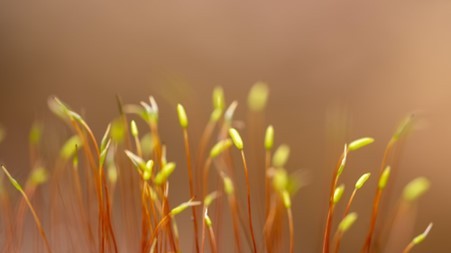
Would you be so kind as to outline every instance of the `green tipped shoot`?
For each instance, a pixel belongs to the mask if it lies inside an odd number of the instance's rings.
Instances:
[[[434,223],[430,223],[423,233],[415,237],[412,241],[413,244],[416,245],[417,245],[424,241],[430,232],[432,228],[433,224]]]
[[[115,120],[111,123],[111,125],[110,134],[111,138],[114,143],[122,143],[125,138],[126,134],[126,127],[123,121],[119,118]]]
[[[127,156],[132,162],[135,166],[137,168],[141,170],[141,171],[145,171],[146,169],[146,164],[143,159],[130,151],[126,150],[125,151],[125,152]]]
[[[188,208],[194,206],[200,205],[202,203],[199,201],[194,201],[190,200],[188,201],[183,203],[179,205],[172,209],[169,213],[170,216],[173,217],[179,214]]]
[[[41,123],[35,122],[32,126],[30,130],[29,137],[29,142],[31,145],[35,145],[39,144],[42,138],[43,127]],[[0,131],[0,143],[1,141],[1,132],[1,128]]]
[[[143,175],[142,173],[143,180],[147,181],[151,178],[154,164],[153,160],[149,160],[149,162],[148,160],[145,166],[145,169],[143,171]]]
[[[30,178],[31,182],[35,185],[39,185],[45,183],[48,179],[48,173],[46,169],[42,167],[39,167],[33,170],[32,171]]]
[[[274,140],[274,129],[272,125],[269,125],[266,130],[265,134],[265,138],[264,143],[266,151],[267,150],[271,150],[273,146]]]
[[[339,177],[342,173],[346,165],[347,158],[348,152],[348,147],[346,143],[344,146],[343,156],[343,160],[342,158],[341,163],[338,169],[337,173],[337,177]]]
[[[233,143],[238,150],[243,150],[244,146],[244,144],[241,137],[239,133],[236,129],[232,128],[229,129],[229,134],[233,142]]]
[[[209,216],[208,217],[208,212],[206,211],[204,215],[204,219],[205,223],[207,226],[208,227],[212,227],[212,222]]]
[[[274,154],[272,162],[274,167],[277,168],[283,168],[288,160],[290,153],[290,148],[288,145],[282,144],[276,150]]]
[[[214,109],[218,109],[223,110],[225,107],[225,99],[224,92],[222,88],[223,87],[217,86],[219,87],[215,87],[212,94],[213,106]]]
[[[401,122],[397,128],[392,138],[392,140],[396,141],[400,139],[400,138],[408,133],[412,128],[415,116],[414,114],[411,114],[402,121]]]
[[[111,143],[111,139],[109,139],[107,143],[106,144],[106,145],[101,151],[99,159],[99,166],[102,167],[103,167],[103,165],[105,161],[108,151],[109,148]]]
[[[233,142],[229,139],[224,139],[226,140],[222,140],[214,145],[210,152],[210,158],[214,159],[227,149],[231,147],[232,143]]]
[[[367,181],[369,179],[371,175],[371,173],[366,173],[364,174],[357,180],[355,185],[355,189],[361,189],[363,186]]]
[[[343,195],[345,188],[345,187],[343,184],[339,186],[335,189],[333,197],[333,203],[336,204],[339,202]]]
[[[205,207],[206,207],[210,206],[213,201],[217,198],[219,197],[219,195],[217,191],[216,191],[214,192],[213,192],[209,194],[205,197],[203,202]]]
[[[379,180],[378,185],[379,189],[384,189],[386,187],[388,180],[390,176],[391,169],[390,166],[387,166],[384,170]]]
[[[282,193],[282,197],[283,203],[286,209],[287,207],[287,209],[291,208],[291,199],[290,195],[288,191],[283,191]]]
[[[255,111],[260,111],[264,109],[266,105],[269,94],[269,89],[266,83],[260,82],[256,82],[252,87],[249,93],[248,98],[248,106],[250,110]]]
[[[281,193],[287,190],[288,185],[289,181],[287,173],[285,169],[276,169],[275,171],[274,169],[273,182],[273,186],[276,191],[277,192]]]
[[[176,167],[176,164],[172,162],[165,164],[161,170],[156,176],[154,182],[156,183],[154,184],[160,185],[166,182],[170,175],[172,174]]]
[[[73,156],[76,151],[76,147],[79,148],[82,146],[82,142],[79,136],[77,135],[75,135],[73,136],[67,140],[63,146],[60,151],[60,156],[64,159],[66,160]]]
[[[139,133],[137,125],[135,121],[133,119],[130,124],[131,133],[133,137],[137,138],[139,135]]]
[[[100,150],[101,152],[106,148],[107,144],[110,140],[110,137],[111,125],[110,123],[107,127],[106,131],[105,132],[101,141]]]
[[[184,108],[181,104],[178,104],[177,106],[177,110],[180,126],[183,128],[187,128],[188,126],[188,118],[186,112]]]
[[[234,186],[232,180],[231,181],[230,177],[225,176],[223,179],[224,189],[225,193],[230,196],[231,195],[234,193]]]
[[[10,174],[6,168],[2,164],[2,169],[6,175],[11,184],[15,187],[18,191],[23,192],[23,188],[22,187]]]
[[[344,233],[349,230],[350,227],[354,224],[358,217],[357,213],[353,212],[351,213],[350,213],[344,218],[343,219],[340,223],[338,229],[340,233]]]
[[[403,193],[403,198],[407,201],[414,201],[420,197],[429,189],[430,185],[430,183],[428,179],[423,177],[420,177],[413,180],[405,186]]]
[[[230,124],[232,122],[235,111],[238,105],[238,103],[237,101],[233,101],[229,106],[225,112],[224,115],[224,120]]]
[[[374,139],[369,137],[365,137],[356,140],[350,143],[348,146],[349,151],[354,151],[366,146],[374,142]]]
[[[118,176],[118,171],[116,167],[117,166],[111,165],[109,167],[108,165],[107,172],[108,180],[113,184],[115,184],[117,182]]]

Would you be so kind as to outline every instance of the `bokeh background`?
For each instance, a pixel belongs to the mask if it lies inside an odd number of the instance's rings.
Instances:
[[[237,117],[246,122],[246,95],[252,84],[260,80],[268,83],[271,91],[265,121],[275,125],[277,144],[287,143],[291,146],[292,156],[287,167],[291,171],[302,169],[309,172],[309,184],[293,199],[296,228],[296,252],[318,252],[324,223],[327,189],[331,171],[344,143],[365,135],[376,138],[375,144],[356,154],[342,180],[350,186],[358,176],[366,171],[377,172],[385,145],[399,121],[407,114],[416,112],[418,120],[416,130],[410,135],[402,153],[397,180],[392,193],[395,202],[405,183],[420,175],[428,177],[432,183],[430,191],[420,200],[416,221],[409,237],[421,232],[431,220],[435,225],[430,236],[415,252],[451,252],[449,237],[451,233],[451,155],[451,45],[451,1],[372,2],[352,1],[113,1],[63,1],[45,0],[31,2],[0,0],[0,124],[6,129],[6,138],[0,145],[0,160],[8,165],[21,180],[26,176],[28,163],[27,146],[28,130],[35,119],[45,122],[49,132],[57,121],[48,111],[46,101],[49,96],[57,95],[78,111],[82,111],[99,137],[110,120],[118,114],[115,97],[118,93],[126,103],[136,103],[152,95],[156,97],[162,112],[163,137],[172,151],[172,159],[183,165],[183,148],[175,111],[176,102],[182,102],[188,110],[194,144],[209,116],[211,105],[210,93],[215,85],[223,85],[228,103],[234,99],[240,102]],[[358,252],[368,224],[369,202],[374,194],[375,179],[357,200],[355,209],[362,214],[358,224],[346,237],[343,245],[347,252]],[[187,200],[186,171],[180,168],[175,177],[178,186],[172,188],[175,203]],[[179,223],[188,232],[192,230],[186,215]],[[189,250],[190,238],[181,241]]]

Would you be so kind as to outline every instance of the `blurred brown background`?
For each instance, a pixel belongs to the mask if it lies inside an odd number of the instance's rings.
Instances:
[[[6,129],[7,137],[0,147],[0,160],[15,170],[15,174],[23,177],[22,168],[27,167],[27,136],[31,123],[37,118],[51,124],[56,121],[47,110],[46,99],[51,95],[57,95],[77,110],[85,110],[88,121],[98,136],[117,113],[115,95],[120,94],[125,102],[136,103],[154,94],[162,108],[163,135],[173,153],[172,158],[183,164],[183,148],[174,110],[176,101],[184,103],[193,126],[193,136],[198,136],[208,118],[211,105],[210,93],[214,86],[221,85],[225,88],[227,102],[236,99],[240,102],[238,117],[246,120],[246,95],[253,82],[261,80],[269,83],[271,92],[266,120],[275,125],[278,143],[286,142],[292,146],[292,157],[288,166],[290,170],[302,168],[311,173],[310,185],[299,193],[294,200],[297,243],[297,252],[317,252],[325,214],[325,193],[334,161],[338,156],[343,143],[365,135],[373,136],[377,143],[355,155],[343,179],[349,185],[364,171],[376,171],[385,145],[399,120],[412,111],[419,113],[419,129],[410,136],[403,153],[393,199],[399,196],[403,184],[422,174],[432,180],[431,190],[421,200],[414,234],[421,233],[430,220],[435,223],[431,236],[414,252],[451,252],[449,237],[451,233],[451,171],[451,113],[451,1],[412,1],[408,3],[345,1],[135,1],[22,1],[0,0],[0,124]],[[368,224],[369,201],[374,192],[369,186],[356,201],[356,210],[362,215],[357,226],[345,237],[344,248],[357,253]],[[184,169],[177,172],[181,178],[180,187],[171,190],[180,193],[174,203],[187,199]],[[342,134],[334,139],[330,139],[330,128]],[[191,225],[187,220],[179,224]]]

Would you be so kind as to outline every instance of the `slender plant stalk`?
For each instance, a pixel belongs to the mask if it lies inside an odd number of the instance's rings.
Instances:
[[[287,212],[289,228],[290,242],[289,251],[290,253],[294,253],[294,225],[292,211],[291,207],[289,207],[288,209],[287,207]]]
[[[351,205],[354,199],[358,189],[356,188],[355,187],[347,203],[345,210],[343,214],[343,218],[347,216],[349,214]]]
[[[369,253],[370,251],[372,240],[374,233],[375,228],[378,215],[379,207],[383,189],[378,188],[376,192],[375,196],[373,200],[373,206],[369,230],[366,238],[365,243],[361,251],[361,253]],[[379,174],[379,179],[382,177],[385,167],[392,149],[396,142],[397,141],[392,138],[387,145],[385,150],[384,153],[383,157]]]
[[[253,252],[255,253],[257,252],[257,248],[256,243],[254,231],[252,219],[251,199],[250,186],[250,182],[249,180],[248,169],[245,154],[243,150],[241,150],[241,156],[244,169],[245,176],[247,189],[247,198],[248,212],[249,224],[251,236],[253,247]]]
[[[208,228],[210,241],[211,249],[213,253],[217,253],[217,245],[214,233],[213,227],[209,226]]]
[[[334,191],[335,191],[338,179],[338,172],[343,160],[345,157],[347,151],[344,151],[341,156],[339,160],[333,173],[333,175],[331,183],[329,199],[329,205],[327,217],[326,222],[326,226],[323,239],[323,248],[322,252],[325,253],[329,253],[330,243],[330,236],[332,225],[334,210],[334,200],[333,202],[334,195]]]
[[[31,212],[41,236],[45,244],[47,252],[51,253],[52,252],[49,241],[48,240],[45,232],[42,226],[42,224],[36,212],[24,191],[23,191],[21,187],[16,187],[18,186],[14,185],[23,197]],[[7,176],[11,181],[11,179],[15,181],[10,174],[6,168],[2,165],[1,164],[2,169]]]
[[[186,156],[187,164],[189,179],[189,185],[191,198],[193,199],[195,198],[193,178],[193,174],[192,167],[190,150],[188,132],[186,128],[183,128],[183,132],[185,147]],[[191,206],[192,211],[194,230],[194,238],[195,242],[196,252],[199,252],[198,230],[198,226],[197,219],[196,210],[195,206]]]

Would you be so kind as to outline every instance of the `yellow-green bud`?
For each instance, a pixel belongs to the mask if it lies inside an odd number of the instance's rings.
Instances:
[[[333,203],[336,204],[339,202],[343,195],[345,188],[345,187],[343,184],[339,186],[335,189],[333,197]]]
[[[433,225],[433,223],[430,223],[426,229],[423,233],[415,237],[412,241],[412,243],[416,245],[422,242],[427,237],[431,230]]]
[[[232,195],[234,192],[234,186],[232,180],[228,177],[224,177],[223,180],[224,186],[224,190],[227,195]]]
[[[156,175],[155,180],[155,184],[160,185],[166,182],[168,178],[173,172],[175,170],[176,164],[172,162],[170,162],[165,165],[160,172]]]
[[[138,137],[139,133],[137,125],[135,121],[133,119],[130,124],[131,133],[133,137]]]
[[[288,177],[286,170],[280,168],[275,170],[273,178],[273,186],[276,191],[280,193],[286,190],[289,182]]]
[[[204,215],[205,225],[206,223],[207,227],[211,227],[212,226],[212,222],[209,216],[208,215],[207,211]]]
[[[117,181],[118,177],[118,173],[117,169],[114,165],[110,165],[112,166],[109,166],[107,170],[108,176],[109,181],[113,184],[115,184]]]
[[[379,181],[378,185],[379,189],[384,189],[386,187],[388,180],[390,176],[391,169],[390,166],[387,166],[384,170],[379,180]]]
[[[265,149],[267,150],[271,150],[273,146],[274,138],[274,129],[272,125],[269,125],[266,130],[264,143],[265,145]]]
[[[6,175],[7,175],[8,179],[10,182],[18,191],[23,192],[23,190],[20,184],[11,176],[6,168],[6,167],[2,166],[4,165],[1,166]]]
[[[35,122],[32,126],[32,127],[29,134],[29,140],[30,144],[35,145],[37,145],[40,141],[42,137],[42,133],[43,129],[42,125],[39,123]],[[2,138],[1,136],[2,134],[0,128],[0,143]]]
[[[172,209],[169,214],[170,216],[174,216],[179,214],[185,210],[189,207],[194,206],[201,204],[199,201],[195,201],[189,200],[191,201],[185,202]]]
[[[218,193],[216,192],[217,191],[213,192],[209,194],[204,198],[204,202],[203,202],[206,207],[210,206],[214,199],[216,199],[218,197]]]
[[[345,232],[354,224],[358,217],[357,213],[353,212],[351,213],[350,213],[344,218],[343,219],[340,223],[338,229],[341,233],[343,233]]]
[[[144,171],[146,170],[146,165],[143,159],[140,157],[131,152],[132,151],[125,150],[125,152],[127,156],[132,162],[135,166],[136,167],[141,170]]]
[[[46,169],[42,167],[38,167],[32,171],[31,178],[31,182],[36,185],[38,185],[46,182],[48,178],[48,174]]]
[[[356,140],[350,143],[348,147],[349,151],[353,151],[357,150],[374,142],[374,139],[369,137],[365,137]]]
[[[248,105],[251,111],[260,111],[264,109],[266,105],[269,93],[269,90],[267,84],[262,82],[256,82],[252,87],[249,93],[248,98]]]
[[[371,173],[366,173],[362,175],[357,181],[355,185],[355,189],[361,189],[363,186],[367,181],[371,175]]]
[[[213,107],[215,110],[218,109],[221,111],[223,110],[225,106],[225,102],[224,93],[222,87],[217,86],[213,91],[212,95],[213,103]]]
[[[429,189],[430,185],[430,184],[429,180],[423,177],[420,177],[413,180],[409,183],[408,183],[404,189],[403,194],[403,198],[408,201],[413,201],[417,199],[421,196]]]
[[[289,191],[283,191],[282,194],[282,198],[285,208],[291,208],[291,198],[289,193],[287,192]]]
[[[62,148],[60,152],[60,156],[64,159],[68,159],[75,153],[76,149],[76,147],[80,148],[82,146],[82,142],[78,135],[75,135],[66,141]]]
[[[182,128],[187,128],[188,126],[188,119],[184,107],[180,104],[177,105],[177,110],[179,121],[180,124]]]
[[[232,141],[229,139],[224,139],[226,140],[222,140],[214,145],[210,152],[210,157],[213,159],[217,157],[218,156],[232,145]]]
[[[235,145],[237,149],[242,150],[243,150],[244,146],[242,139],[239,133],[236,129],[232,128],[229,129],[229,134],[232,140],[234,145]]]
[[[290,153],[290,149],[288,145],[282,144],[276,150],[273,157],[273,166],[276,168],[280,168],[284,167],[289,157]]]

